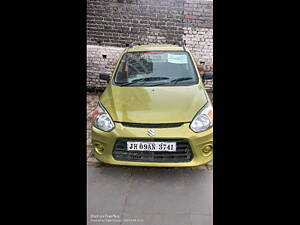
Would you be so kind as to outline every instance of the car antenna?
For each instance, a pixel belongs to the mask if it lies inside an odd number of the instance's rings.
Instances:
[[[184,40],[183,43],[183,48],[185,52],[186,50],[186,46],[185,48],[186,44],[186,40]]]
[[[177,46],[183,47],[184,51],[186,51],[186,46],[185,48],[186,42],[184,39],[183,43],[180,41],[178,41],[174,42],[174,45],[179,45]]]

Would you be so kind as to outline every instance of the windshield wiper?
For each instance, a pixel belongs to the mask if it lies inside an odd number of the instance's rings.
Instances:
[[[145,81],[143,82],[150,81],[161,80],[170,79],[167,77],[147,77],[143,78],[137,79],[130,81],[132,82],[120,83],[115,83],[118,84],[121,86],[125,86],[130,85],[136,83],[140,81]]]
[[[152,86],[158,86],[163,85],[170,84],[174,82],[175,85],[178,81],[183,81],[193,79],[192,77],[181,77],[179,78],[174,79],[169,82],[159,83],[151,85]]]
[[[172,83],[174,82],[175,85],[178,81],[183,81],[193,79],[192,77],[179,77],[181,78],[174,79],[169,82]]]

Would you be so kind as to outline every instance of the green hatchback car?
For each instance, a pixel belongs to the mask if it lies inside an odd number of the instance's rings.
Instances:
[[[92,136],[93,154],[101,162],[117,165],[140,166],[171,167],[185,167],[202,165],[211,161],[213,156],[213,107],[202,81],[195,62],[191,54],[184,46],[176,45],[139,45],[125,49],[121,55],[111,76],[106,73],[100,73],[100,79],[108,81],[108,85],[100,98],[96,108],[92,114]]]

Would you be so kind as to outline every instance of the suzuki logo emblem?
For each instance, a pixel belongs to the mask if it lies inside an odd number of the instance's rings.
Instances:
[[[148,136],[155,136],[155,131],[153,129],[149,129],[147,132]]]

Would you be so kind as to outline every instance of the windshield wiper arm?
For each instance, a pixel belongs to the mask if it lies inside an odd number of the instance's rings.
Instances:
[[[149,81],[161,80],[170,79],[167,77],[145,77],[147,78],[143,78],[132,80],[131,82],[121,83],[116,83],[121,85],[119,86],[125,86],[130,85],[136,83],[140,81],[146,81],[144,82]]]
[[[174,79],[170,81],[170,83],[174,82],[175,85],[178,81],[183,81],[193,79],[192,77],[179,77],[181,78]]]
[[[158,86],[163,85],[170,84],[174,82],[175,85],[178,81],[181,81],[193,79],[192,77],[182,77],[180,78],[174,79],[169,82],[159,83],[151,85],[152,86]]]
[[[143,78],[139,79],[137,79],[130,82],[120,83],[115,83],[118,84],[121,86],[125,86],[130,85],[136,83],[140,81],[143,81],[145,79]]]

